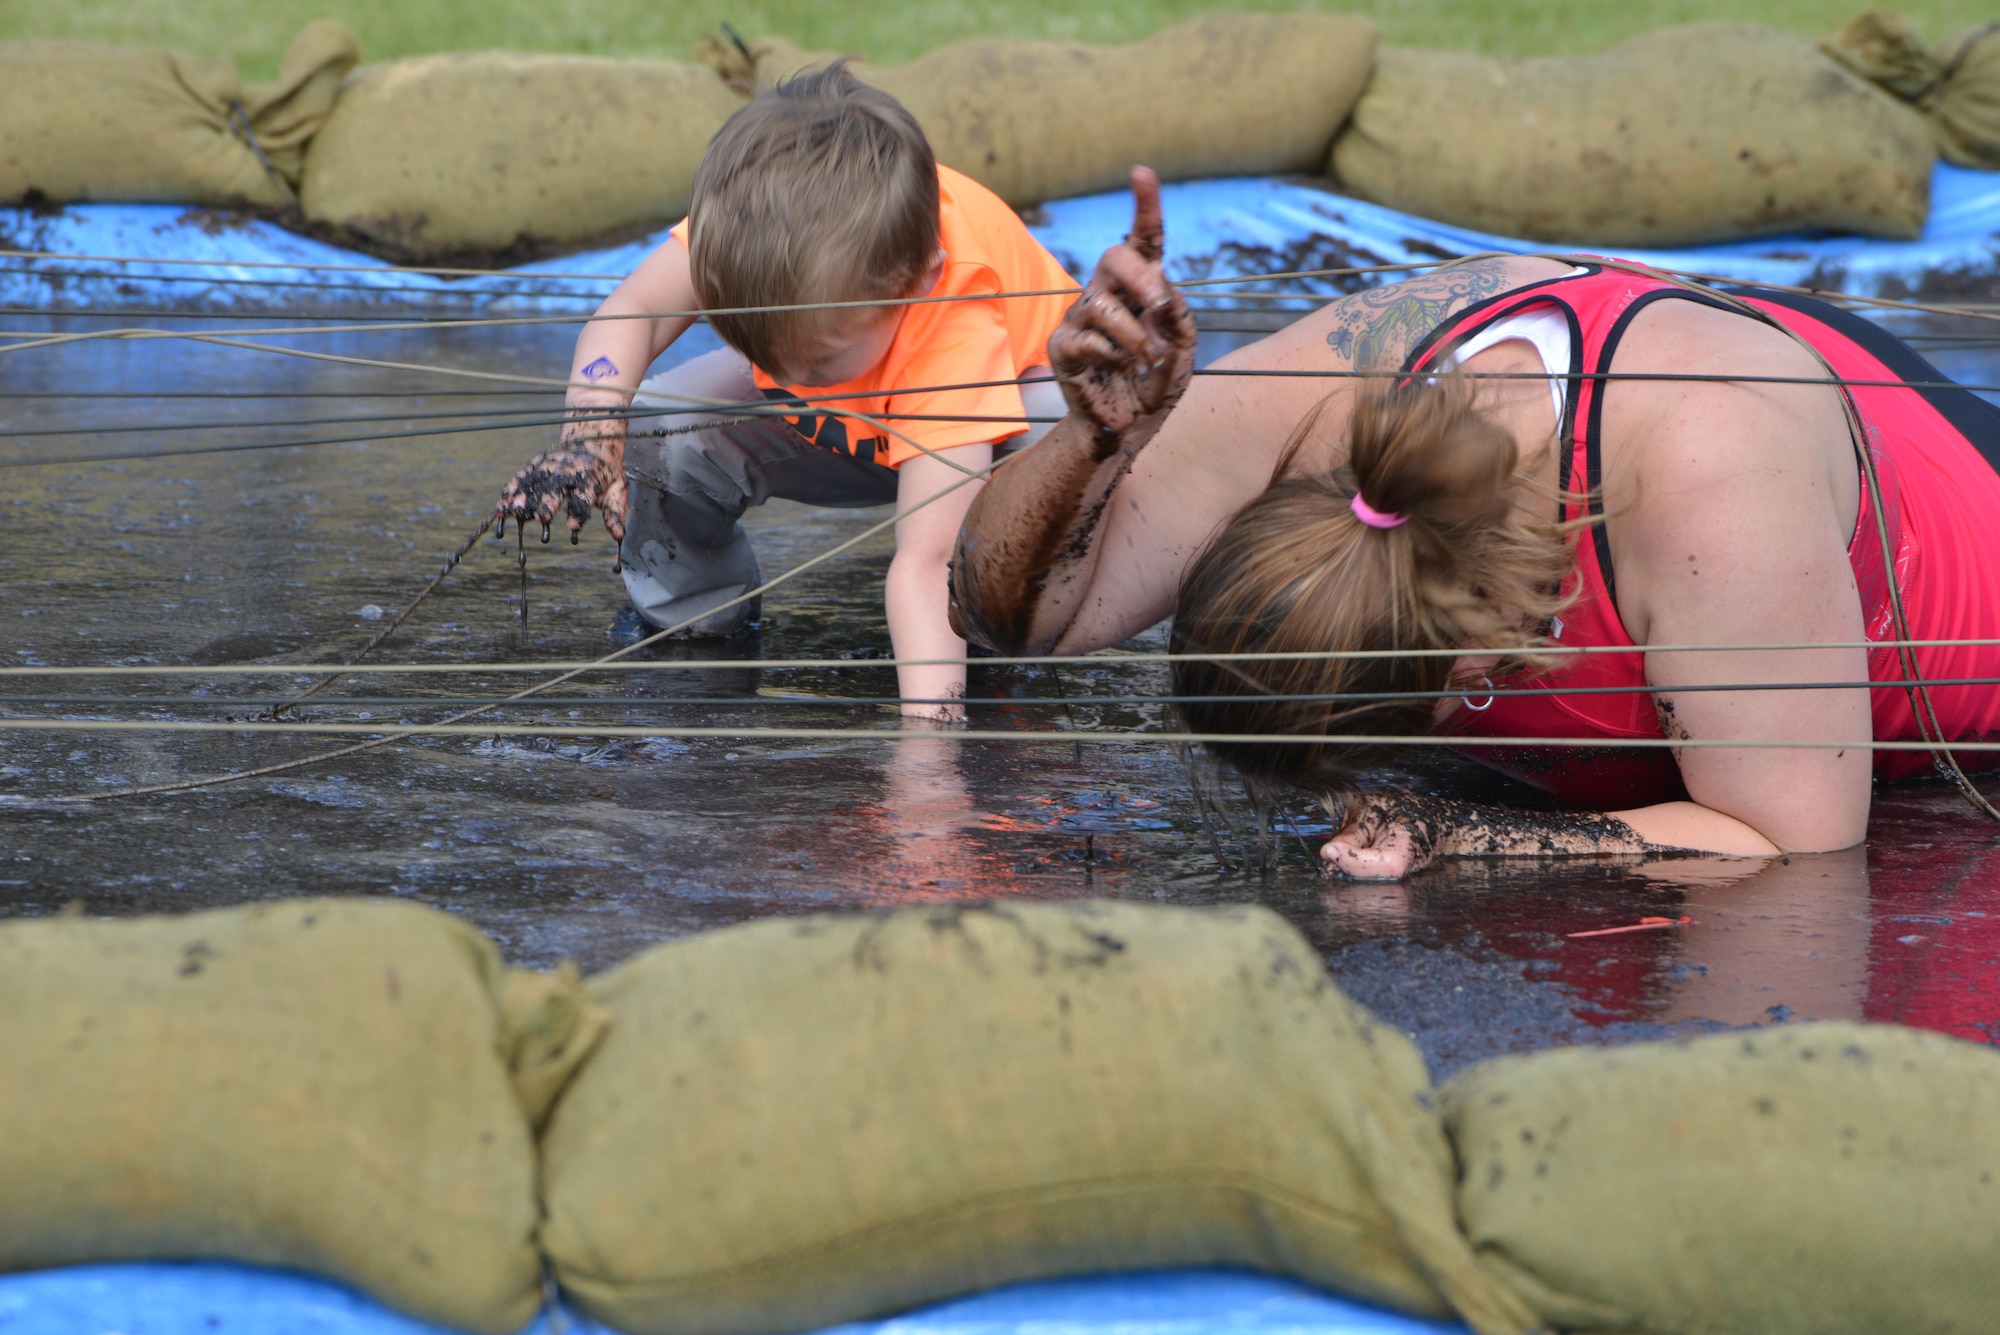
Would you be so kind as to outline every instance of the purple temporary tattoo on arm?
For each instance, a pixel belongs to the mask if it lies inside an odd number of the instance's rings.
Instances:
[[[601,356],[581,369],[581,375],[584,379],[593,383],[616,376],[619,372],[617,366],[607,357]]]

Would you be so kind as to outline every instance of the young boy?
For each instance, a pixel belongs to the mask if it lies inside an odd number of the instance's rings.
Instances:
[[[901,659],[963,659],[967,648],[947,621],[947,562],[978,481],[915,508],[1005,451],[1034,442],[1066,408],[1047,367],[1046,343],[1074,298],[1076,285],[1005,204],[978,184],[936,162],[920,126],[895,99],[858,81],[840,64],[789,79],[734,115],[709,146],[695,174],[689,218],[604,303],[576,342],[562,448],[540,456],[512,479],[498,503],[503,516],[549,523],[563,513],[574,538],[594,505],[620,546],[621,571],[634,608],[650,625],[725,635],[757,615],[752,600],[722,607],[761,582],[757,559],[739,520],[746,508],[774,496],[827,506],[899,505],[885,604],[894,653]],[[960,718],[964,668],[938,665],[898,669],[905,714]],[[764,400],[793,403],[796,414],[730,423],[727,410],[639,418],[628,453],[624,420],[579,416],[636,406],[687,407]],[[693,321],[652,313],[705,309],[725,348],[643,381],[648,367]],[[731,309],[928,297],[974,300],[803,311]],[[979,295],[1023,290],[1056,295],[978,300]],[[702,428],[647,438],[650,426]]]

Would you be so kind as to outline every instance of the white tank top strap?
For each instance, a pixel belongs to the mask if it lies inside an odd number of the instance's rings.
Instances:
[[[1560,309],[1545,304],[1503,317],[1486,326],[1458,347],[1447,359],[1447,366],[1455,367],[1477,354],[1504,341],[1521,340],[1533,345],[1550,377],[1548,383],[1558,424],[1564,420],[1567,392],[1567,381],[1572,359],[1572,342],[1568,321]]]

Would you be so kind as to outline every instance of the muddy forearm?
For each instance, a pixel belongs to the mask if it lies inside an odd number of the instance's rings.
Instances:
[[[1147,439],[1157,430],[1160,418],[1146,419],[1119,438],[1105,438],[1073,414],[1059,423],[1028,454],[996,471],[973,503],[960,534],[952,569],[953,619],[960,631],[973,641],[1007,654],[1048,653],[1077,615],[1096,563],[1098,529],[1110,496]]]
[[[1460,856],[1549,856],[1607,854],[1658,854],[1676,850],[1646,840],[1623,819],[1608,813],[1538,813],[1468,805],[1466,814],[1447,840],[1449,853]]]
[[[1676,851],[1672,846],[1649,841],[1617,814],[1588,812],[1528,812],[1421,794],[1393,793],[1372,795],[1369,821],[1400,824],[1409,830],[1415,845],[1429,857],[1558,856],[1617,854],[1654,854]]]

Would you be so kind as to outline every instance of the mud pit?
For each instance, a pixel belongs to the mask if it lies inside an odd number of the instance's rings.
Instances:
[[[1182,763],[1164,747],[1057,741],[459,738],[399,742],[349,759],[201,792],[52,810],[34,799],[243,769],[332,749],[339,737],[0,731],[0,915],[179,911],[269,897],[338,893],[406,896],[461,914],[497,936],[515,961],[604,967],[657,940],[765,915],[912,902],[1100,896],[1179,903],[1265,902],[1302,927],[1348,987],[1422,1042],[1440,1074],[1500,1050],[1820,1017],[1892,1019],[2000,1042],[2000,838],[1940,784],[1882,791],[1867,849],[1762,868],[1708,861],[1460,861],[1394,887],[1327,882],[1315,870],[1324,816],[1304,798],[1273,814],[1268,841],[1238,794],[1205,823]],[[341,445],[8,470],[0,510],[7,520],[4,657],[16,665],[275,666],[262,676],[10,677],[0,681],[6,718],[205,720],[245,717],[314,679],[304,666],[344,658],[401,608],[481,518],[507,475],[551,439],[549,398],[423,374],[373,370],[193,342],[79,343],[0,355],[0,454],[12,459],[361,435]],[[879,591],[890,548],[884,536],[768,595],[759,635],[692,652],[753,659],[723,671],[650,665],[594,674],[496,717],[512,723],[895,729],[893,690]],[[477,670],[497,663],[598,657],[623,596],[595,521],[582,546],[529,544],[529,623],[521,629],[514,545],[481,544],[379,656],[383,662],[460,664],[464,676],[380,675],[345,679],[295,715],[311,721],[430,721],[448,711],[414,697],[492,698],[536,679]],[[1163,726],[1158,666],[1109,662],[1061,672],[975,666],[971,692],[978,726],[1026,733]],[[548,376],[566,362],[570,329],[269,337],[320,352]],[[880,511],[815,511],[779,502],[749,518],[767,574],[788,568],[881,520]],[[1927,347],[1959,378],[2000,381],[2000,356],[1985,342]],[[1509,788],[1442,757],[1403,778],[1506,798]],[[1650,917],[1695,918],[1693,926],[1581,940],[1567,935]],[[79,332],[113,321],[14,317],[16,331]],[[782,670],[754,660],[846,657],[841,669]],[[150,321],[202,333],[254,321]],[[471,421],[474,433],[389,438]]]

